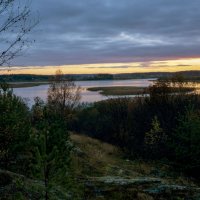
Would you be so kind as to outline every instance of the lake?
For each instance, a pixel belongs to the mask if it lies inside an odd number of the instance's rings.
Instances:
[[[81,87],[82,88],[81,95],[81,102],[86,102],[90,103],[98,101],[105,100],[109,98],[115,98],[118,96],[104,96],[97,92],[88,91],[87,88],[94,87],[105,87],[124,86],[128,86],[143,87],[147,87],[152,83],[152,79],[133,79],[129,80],[115,80],[95,81],[75,81],[76,85]],[[17,88],[13,89],[15,94],[18,96],[20,96],[26,100],[29,106],[32,106],[34,102],[34,97],[38,96],[39,97],[43,99],[45,101],[47,97],[47,91],[49,86],[47,83],[46,85],[34,86],[35,87]]]

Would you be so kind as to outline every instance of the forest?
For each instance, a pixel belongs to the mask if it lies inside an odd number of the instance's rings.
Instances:
[[[90,199],[88,198],[83,198],[84,192],[84,186],[74,172],[76,170],[72,163],[72,154],[76,148],[70,137],[72,133],[88,136],[113,145],[120,149],[124,153],[125,158],[133,161],[140,160],[147,162],[152,162],[157,161],[169,165],[175,172],[184,174],[184,176],[192,179],[198,182],[200,175],[200,145],[200,95],[196,92],[192,92],[188,93],[184,88],[191,84],[186,81],[182,76],[177,76],[170,78],[157,80],[154,85],[149,86],[149,95],[139,96],[135,98],[123,98],[111,99],[91,104],[80,104],[80,88],[75,85],[74,81],[65,78],[61,71],[57,71],[49,87],[47,101],[43,102],[39,97],[35,97],[35,104],[30,109],[20,97],[15,96],[8,83],[2,82],[0,86],[0,142],[0,170],[1,177],[0,184],[5,190],[0,191],[2,199]],[[21,176],[26,177],[29,181],[32,189],[28,188]],[[35,180],[34,184],[29,180]],[[176,93],[173,92],[176,86]]]
[[[200,200],[200,92],[199,83],[200,79],[199,62],[199,5],[198,1],[163,1],[156,0],[130,1],[106,1],[72,1],[68,0],[52,1],[0,0],[0,200]],[[81,103],[81,88],[77,86],[75,81],[98,80],[127,80],[130,79],[151,79],[152,83],[148,88],[136,87],[91,87],[89,91],[95,91],[105,95],[134,95],[134,97],[113,98],[93,103]],[[33,105],[29,106],[26,100],[14,93],[14,87],[24,87],[37,86],[42,84],[48,85],[47,97],[45,101],[36,96]],[[53,76],[53,70],[62,68],[66,74],[59,70]]]

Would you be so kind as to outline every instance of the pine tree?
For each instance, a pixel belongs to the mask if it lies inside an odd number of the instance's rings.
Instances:
[[[32,166],[34,176],[43,180],[45,187],[45,199],[49,199],[49,193],[58,185],[66,186],[68,183],[68,177],[70,161],[70,152],[72,148],[69,141],[69,134],[66,130],[66,124],[64,120],[57,115],[53,116],[51,112],[50,116],[47,108],[42,106],[39,104],[34,107],[34,111],[37,111],[40,115],[33,114],[34,118],[35,130],[34,134],[32,136],[32,143],[34,148],[33,152],[35,159],[34,163]],[[43,112],[42,116],[41,112]],[[43,118],[40,117],[43,116]]]
[[[0,85],[0,142],[0,167],[4,169],[11,170],[17,172],[21,172],[21,170],[25,174],[29,173],[29,159],[30,155],[28,150],[29,146],[28,144],[31,131],[30,117],[28,108],[21,98],[14,95],[8,84],[2,82]]]
[[[175,153],[176,157],[175,158],[178,163],[180,163],[180,167],[185,169],[187,172],[192,173],[192,172],[196,175],[196,177],[199,172],[200,168],[200,159],[199,161],[200,155],[200,113],[196,110],[193,109],[193,107],[189,107],[191,108],[188,108],[185,114],[179,117],[179,122],[178,126],[175,131],[174,136],[173,145],[173,149],[175,149]]]
[[[161,127],[160,123],[157,117],[158,116],[155,116],[152,121],[151,127],[152,126],[151,130],[145,134],[145,140],[144,138],[146,148],[148,153],[150,150],[151,156],[156,157],[160,157],[160,155],[161,155],[165,145],[166,145],[167,137],[162,128]]]

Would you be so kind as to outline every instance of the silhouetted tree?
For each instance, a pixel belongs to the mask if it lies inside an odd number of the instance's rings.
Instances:
[[[70,79],[66,79],[62,71],[61,70],[57,70],[55,76],[52,81],[48,90],[48,96],[47,103],[50,109],[51,110],[55,112],[61,114],[59,115],[65,116],[71,112],[79,103],[81,97],[80,94],[80,87],[76,85],[74,81]]]
[[[0,54],[0,66],[1,66],[5,64],[9,64],[10,59],[11,60],[20,53],[23,48],[24,47],[29,44],[30,40],[27,39],[27,35],[38,22],[38,20],[36,20],[32,19],[31,12],[27,1],[25,4],[17,0],[0,0]]]

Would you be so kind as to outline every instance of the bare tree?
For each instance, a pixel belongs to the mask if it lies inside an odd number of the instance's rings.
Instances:
[[[53,79],[48,90],[48,105],[54,110],[58,112],[62,115],[64,115],[67,113],[68,113],[74,109],[79,103],[81,97],[80,94],[81,88],[74,83],[74,81],[68,78],[69,79],[66,79],[62,71],[57,69],[56,74]]]
[[[7,64],[9,64],[12,59],[19,55],[19,54],[25,46],[29,44],[29,42],[33,42],[30,40],[28,40],[27,35],[38,22],[38,20],[32,18],[30,9],[29,2],[25,0],[22,1],[18,0],[0,0],[0,66]]]

